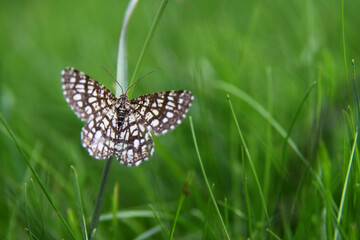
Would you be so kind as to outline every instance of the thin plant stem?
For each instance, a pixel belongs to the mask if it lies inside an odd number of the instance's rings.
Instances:
[[[220,220],[225,234],[227,239],[230,239],[230,237],[227,230],[223,219],[221,215],[220,211],[218,207],[214,196],[207,177],[202,161],[198,147],[196,138],[193,123],[191,115],[189,118],[190,120],[190,125],[194,143],[196,151],[201,169],[206,185],[208,189],[214,206]]]
[[[93,213],[92,219],[88,233],[89,235],[89,240],[93,236],[97,228],[99,220],[100,213],[101,211],[103,198],[107,181],[108,179],[110,169],[113,157],[106,159],[106,162],[102,175],[99,189],[98,194],[96,200],[95,207]]]
[[[346,78],[347,88],[349,101],[350,103],[350,94],[348,74],[347,63],[346,47],[345,38],[345,28],[344,11],[344,0],[342,0],[341,3],[341,15],[342,31],[342,35],[343,49],[344,65]]]
[[[247,185],[247,179],[245,169],[245,164],[246,166],[244,152],[244,148],[242,145],[241,149],[241,153],[243,162],[242,167],[243,174],[244,188],[245,197],[247,209],[248,219],[249,237],[250,239],[254,239],[252,237],[252,228],[251,209],[249,197]]]
[[[353,144],[352,151],[349,161],[347,172],[344,185],[343,188],[340,204],[337,219],[337,227],[334,233],[334,235],[333,239],[336,240],[338,237],[338,228],[339,228],[342,216],[347,189],[350,175],[350,170],[351,170],[355,152],[356,148],[357,141],[358,135],[358,131],[356,131],[355,135],[355,139]]]
[[[295,112],[294,116],[293,116],[288,130],[285,137],[282,150],[282,154],[281,163],[284,163],[285,158],[286,148],[288,141],[292,132],[292,130],[299,115],[301,109],[309,95],[311,91],[316,85],[318,83],[314,82],[313,83],[309,88],[306,93],[299,105]]]
[[[153,23],[152,24],[152,25],[145,41],[139,57],[129,84],[130,85],[135,82],[136,75],[137,75],[141,64],[145,54],[146,49],[147,49],[151,39],[154,33],[160,19],[163,13],[168,2],[168,0],[163,0],[161,3]],[[128,94],[130,97],[134,88],[132,88],[128,91]]]
[[[256,184],[258,188],[260,196],[265,213],[268,224],[270,227],[270,221],[268,213],[266,204],[262,190],[259,179],[258,178],[250,153],[247,147],[246,143],[244,139],[239,125],[233,108],[232,103],[230,99],[230,97],[228,94],[228,99],[231,110],[237,129],[247,157],[249,162],[250,166],[255,178]]]
[[[78,217],[80,221],[80,225],[82,232],[82,239],[84,240],[88,240],[88,236],[87,231],[85,218],[83,210],[82,201],[80,191],[80,187],[76,169],[75,168],[74,166],[70,166],[70,167],[72,171],[72,176],[71,174],[72,180],[75,200],[77,209]]]
[[[175,229],[181,209],[182,209],[183,203],[185,199],[185,197],[189,194],[188,191],[188,187],[191,183],[193,178],[193,174],[191,173],[189,173],[189,174],[185,180],[183,187],[182,193],[179,200],[177,209],[174,221],[170,235],[169,239],[173,240],[173,234],[174,236]]]
[[[117,62],[117,78],[122,86],[126,89],[127,87],[127,67],[126,44],[126,32],[129,20],[139,0],[131,0],[129,3],[125,14],[119,41],[119,46]],[[93,214],[91,224],[89,229],[88,234],[90,240],[96,230],[99,220],[105,189],[112,162],[112,157],[107,159],[103,172],[98,193]],[[116,90],[116,94],[117,98],[120,94],[120,90],[122,94],[123,93],[120,87],[117,84]]]

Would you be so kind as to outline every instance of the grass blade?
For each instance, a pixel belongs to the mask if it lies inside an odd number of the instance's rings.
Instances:
[[[281,238],[274,233],[274,232],[267,228],[266,231],[267,231],[274,237],[276,238],[274,239],[281,240]]]
[[[190,125],[194,143],[196,151],[201,169],[205,182],[210,194],[212,201],[217,213],[220,220],[225,234],[227,239],[230,239],[230,237],[227,230],[218,207],[208,180],[207,177],[202,161],[198,147],[196,138],[193,124],[191,115],[189,118],[190,120]]]
[[[77,208],[78,216],[80,222],[79,226],[80,225],[82,232],[82,239],[88,239],[88,236],[87,231],[85,218],[83,210],[82,201],[81,196],[80,189],[77,172],[74,166],[71,166],[71,173],[72,181],[74,192],[75,200]]]
[[[259,103],[253,99],[253,98],[243,91],[235,86],[226,82],[218,81],[216,86],[215,87],[221,90],[232,93],[247,103],[252,107],[270,123],[278,132],[281,136],[285,138],[286,136],[286,132],[282,127],[265,108]],[[300,151],[295,142],[290,138],[289,137],[288,142],[289,145],[298,156],[305,164],[306,166],[310,166],[309,162]]]
[[[295,112],[295,113],[290,123],[290,125],[285,138],[282,150],[282,154],[281,163],[284,163],[286,148],[288,140],[290,137],[291,133],[301,109],[309,95],[312,89],[316,86],[316,82],[314,82],[309,88],[306,93],[299,105]]]
[[[134,218],[154,218],[153,212],[149,210],[124,210],[116,213],[116,217],[119,219]],[[113,219],[113,213],[105,213],[107,214],[102,214],[100,217],[100,221],[109,221]],[[161,218],[172,219],[172,218],[173,217],[166,213],[162,213],[160,214]]]
[[[27,185],[25,182],[24,186],[24,190],[25,202],[25,211],[26,219],[28,230],[29,236],[31,240],[33,239],[32,234],[31,226],[30,225],[28,209],[28,205],[27,200],[28,202],[27,191]]]
[[[176,224],[181,210],[183,203],[185,199],[185,194],[181,194],[178,204],[176,213],[172,228],[169,239],[173,239],[173,237],[175,230]]]
[[[247,180],[245,170],[245,162],[244,151],[244,147],[242,146],[241,150],[243,163],[242,165],[243,177],[244,187],[244,191],[246,202],[247,210],[248,218],[247,216],[249,231],[249,238],[252,239],[252,228],[251,213],[251,209],[249,197],[248,192],[247,184]]]
[[[161,226],[158,225],[148,230],[137,237],[136,236],[135,240],[141,240],[148,239],[155,235],[156,234],[161,231]]]
[[[35,178],[43,192],[49,202],[65,227],[73,239],[77,239],[73,232],[68,225],[53,201],[50,196],[41,180],[36,172],[30,163],[28,156],[20,145],[17,139],[9,127],[7,123],[1,114],[0,115],[0,120],[7,131],[16,147],[30,169]]]
[[[119,184],[117,181],[114,186],[113,194],[112,199],[112,211],[113,217],[112,222],[112,226],[114,233],[113,237],[115,238],[113,239],[120,239],[120,231],[118,225],[118,220],[116,216],[116,214],[118,211],[119,193]]]
[[[150,205],[149,203],[149,206],[151,209],[156,220],[157,220],[161,227],[163,231],[166,235],[166,237],[169,237],[169,233],[170,234],[168,229],[166,227],[162,221],[160,217],[157,213],[157,212],[151,203]]]
[[[89,240],[95,233],[98,225],[100,214],[101,211],[103,198],[106,186],[107,181],[109,174],[112,161],[113,157],[109,157],[106,161],[102,175],[100,184],[97,197],[90,226],[88,233]]]
[[[349,161],[347,172],[345,179],[345,182],[343,188],[340,204],[337,219],[337,226],[340,226],[341,219],[344,206],[345,199],[348,185],[352,163],[353,161],[356,148],[357,141],[358,135],[358,131],[356,131],[355,135],[355,139],[352,148],[352,152]],[[337,227],[334,233],[334,238],[332,239],[336,240],[338,236],[338,227]]]
[[[282,137],[286,138],[286,132],[277,121],[273,118],[269,112],[256,101],[246,93],[240,89],[235,86],[225,82],[218,81],[215,87],[224,91],[230,92],[234,94],[241,99],[247,103],[252,107],[270,123],[278,132]],[[321,193],[324,193],[324,187],[320,177],[315,170],[311,167],[309,162],[300,151],[294,141],[290,137],[287,142],[296,154],[309,169],[311,173],[315,178],[318,185],[316,185]]]
[[[183,190],[179,200],[177,209],[174,221],[170,235],[170,238],[168,239],[173,239],[173,235],[175,230],[176,225],[181,209],[186,196],[189,194],[187,189],[188,187],[191,183],[193,178],[193,174],[189,174],[186,180],[185,181],[183,186]]]
[[[344,66],[346,78],[347,90],[349,102],[351,102],[350,99],[350,94],[348,74],[347,63],[346,47],[345,38],[345,28],[344,11],[344,0],[342,0],[341,3],[341,16],[342,38],[343,48]]]
[[[116,97],[118,97],[124,92],[122,91],[127,89],[127,63],[126,42],[126,35],[128,23],[133,12],[138,2],[138,0],[131,0],[128,5],[125,14],[119,40],[119,45],[117,63],[117,74],[116,78],[119,82],[123,89],[122,89],[116,83]]]
[[[163,13],[168,2],[168,0],[162,0],[162,1],[159,8],[155,18],[150,29],[146,39],[145,41],[139,57],[132,76],[130,81],[129,86],[135,82],[136,75],[137,75],[141,64],[145,54],[146,49],[147,49],[151,39],[153,35],[161,17]],[[130,88],[128,92],[128,96],[132,96],[131,95],[134,88]]]
[[[41,226],[43,236],[45,234],[44,217],[43,217],[41,205],[40,200],[37,194],[36,187],[35,189],[35,184],[32,178],[31,177],[31,182],[35,196],[36,201],[40,216]]]
[[[269,227],[270,225],[270,221],[269,217],[265,200],[263,194],[259,179],[258,179],[254,164],[253,164],[251,156],[249,151],[244,140],[242,133],[235,114],[230,98],[229,94],[228,97],[229,104],[232,112],[232,113],[237,129],[243,145],[244,149],[250,165],[252,171],[254,175],[255,179],[258,189],[264,210],[267,220]]]

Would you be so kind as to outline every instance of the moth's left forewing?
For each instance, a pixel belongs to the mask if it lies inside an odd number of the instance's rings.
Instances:
[[[158,135],[164,134],[170,130],[174,129],[185,118],[186,114],[190,107],[194,99],[194,97],[191,92],[184,90],[179,91],[173,91],[154,93],[141,96],[130,101],[132,105],[133,110],[139,117],[139,121],[151,131]]]

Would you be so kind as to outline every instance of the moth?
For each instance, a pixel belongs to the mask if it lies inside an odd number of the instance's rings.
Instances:
[[[149,160],[153,154],[154,148],[154,144],[150,131],[157,135],[161,135],[175,128],[185,117],[194,99],[193,94],[189,91],[185,90],[161,92],[148,94],[129,100],[127,95],[127,91],[118,98],[109,90],[106,87],[85,74],[73,68],[66,68],[61,73],[62,88],[65,99],[71,108],[80,119],[86,121],[86,123],[81,132],[81,142],[83,147],[87,149],[90,155],[97,159],[104,159],[112,156],[116,156],[120,163],[130,166],[137,166],[144,161]]]

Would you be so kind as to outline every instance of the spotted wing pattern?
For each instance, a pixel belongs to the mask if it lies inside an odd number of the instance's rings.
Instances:
[[[115,104],[116,98],[105,86],[99,83],[83,73],[73,68],[67,68],[62,71],[62,79],[61,77],[63,92],[65,99],[69,105],[79,118],[83,120],[88,120],[92,116],[96,116],[100,115],[109,110],[110,107]]]
[[[191,105],[194,98],[191,92],[184,90],[179,91],[173,91],[154,93],[141,96],[130,101],[131,105],[132,105],[137,117],[139,123],[143,124],[145,126],[151,131],[158,135],[164,134],[170,130],[174,129],[178,125],[179,125],[184,118]]]
[[[117,98],[104,86],[83,73],[71,68],[66,68],[62,73],[63,92],[66,100],[75,113],[83,120],[88,120],[81,132],[81,140],[83,147],[87,149],[90,155],[98,159],[108,158],[112,156],[116,156],[120,162],[128,166],[137,166],[142,162],[147,160],[152,156],[154,149],[154,145],[150,131],[154,132],[157,135],[163,134],[179,125],[187,112],[194,98],[192,94],[188,91],[176,91],[162,92],[144,95],[129,101],[125,94]]]
[[[126,165],[131,166],[137,166],[142,162],[148,160],[152,156],[154,149],[154,144],[150,133],[146,127],[139,122],[134,112],[130,111],[128,115],[125,118],[123,124],[119,133],[119,138],[117,143],[115,147],[115,154],[120,162]]]
[[[116,110],[114,107],[108,109],[103,115],[91,116],[89,120],[82,129],[81,134],[81,142],[83,147],[87,149],[90,155],[98,159],[108,158],[114,154],[114,150],[118,140],[118,134],[117,125],[118,127]]]

